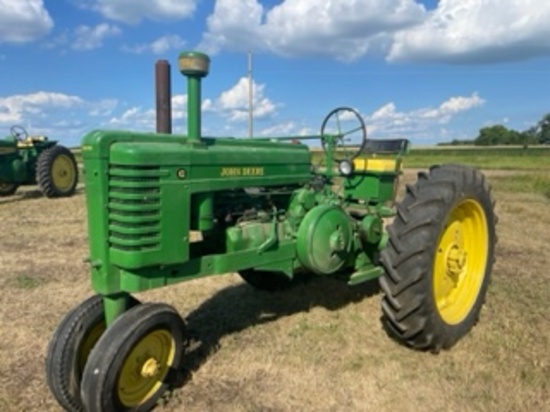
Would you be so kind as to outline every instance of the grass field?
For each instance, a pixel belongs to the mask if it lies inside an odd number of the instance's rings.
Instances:
[[[550,146],[531,146],[526,149],[516,146],[492,147],[477,147],[473,146],[457,147],[441,146],[443,147],[423,148],[412,148],[409,154],[404,157],[405,165],[410,168],[421,168],[440,163],[461,163],[484,169],[513,170],[543,170],[550,171]],[[322,149],[315,149],[313,152],[313,164],[321,162],[324,155]]]
[[[182,385],[169,395],[159,411],[460,411],[550,411],[550,270],[550,196],[548,190],[550,179],[550,158],[533,153],[512,164],[505,155],[498,155],[486,173],[493,186],[499,215],[497,259],[487,299],[479,324],[450,351],[436,355],[411,351],[388,338],[380,324],[380,297],[375,283],[352,288],[331,279],[323,279],[287,292],[272,294],[255,291],[234,274],[197,280],[140,294],[140,300],[169,302],[185,317],[188,325],[186,354],[182,367]],[[88,253],[83,189],[70,199],[46,200],[31,186],[12,197],[0,199],[0,288],[0,365],[0,411],[59,411],[47,389],[44,376],[44,358],[48,339],[63,315],[92,293],[84,260]],[[416,168],[448,160],[438,153],[415,158],[414,151],[408,162]],[[412,182],[416,175],[410,170],[404,174],[404,182]]]

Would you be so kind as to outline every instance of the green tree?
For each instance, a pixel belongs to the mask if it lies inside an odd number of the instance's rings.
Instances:
[[[475,145],[485,146],[494,145],[526,145],[537,144],[539,141],[538,137],[531,128],[525,132],[519,132],[513,129],[509,129],[502,125],[496,125],[494,126],[486,127],[481,129],[478,136],[475,140]]]
[[[474,140],[475,145],[485,146],[509,144],[510,135],[511,131],[502,125],[494,125],[496,126],[485,127],[480,129],[479,136]]]
[[[543,143],[550,142],[550,113],[547,113],[538,123],[536,127],[537,132],[537,136],[540,143]]]

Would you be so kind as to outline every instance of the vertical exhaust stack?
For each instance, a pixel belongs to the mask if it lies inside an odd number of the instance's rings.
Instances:
[[[155,65],[155,79],[156,101],[156,132],[170,134],[172,133],[172,119],[171,96],[171,87],[170,64],[165,60],[158,60]]]
[[[201,78],[206,77],[209,71],[210,59],[206,54],[193,51],[186,51],[179,54],[179,69],[181,73],[187,77],[187,90],[188,98],[187,102],[188,110],[188,136],[190,140],[199,142],[201,138]]]

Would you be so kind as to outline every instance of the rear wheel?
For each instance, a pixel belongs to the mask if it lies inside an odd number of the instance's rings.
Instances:
[[[494,260],[494,247],[496,242],[495,227],[494,202],[483,174],[472,168],[456,165],[444,165],[431,168],[429,174],[421,173],[416,184],[408,187],[405,197],[398,207],[398,214],[389,229],[390,241],[381,258],[386,273],[379,280],[384,293],[382,303],[383,321],[389,333],[405,344],[414,348],[437,351],[451,347],[475,325],[486,295]]]
[[[71,151],[61,145],[56,145],[42,152],[38,159],[36,173],[36,179],[44,195],[49,198],[71,196],[75,191],[78,180],[78,171],[76,161]]]
[[[18,189],[18,185],[13,183],[8,183],[0,182],[0,197],[10,196],[14,194],[17,190]]]
[[[81,396],[87,412],[149,411],[167,388],[171,370],[178,368],[183,349],[183,335],[184,323],[173,307],[163,304],[146,303],[130,309],[119,316],[100,338],[90,355],[83,374],[81,389]]]

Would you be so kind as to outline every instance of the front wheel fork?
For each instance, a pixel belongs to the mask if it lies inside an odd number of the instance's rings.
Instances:
[[[122,292],[112,295],[103,295],[103,302],[107,327],[109,327],[114,321],[117,318],[127,310],[133,306],[136,301],[129,293]]]

